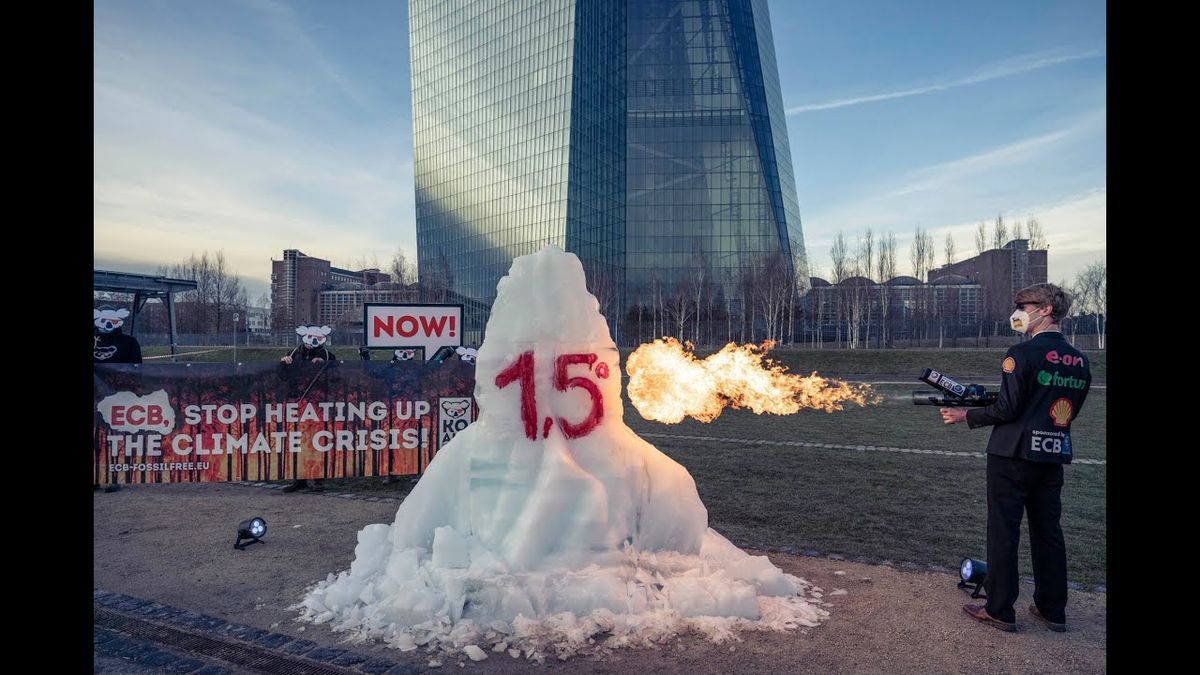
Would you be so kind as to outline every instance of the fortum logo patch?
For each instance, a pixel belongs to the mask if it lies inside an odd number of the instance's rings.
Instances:
[[[176,418],[175,412],[171,406],[167,392],[161,389],[145,396],[140,396],[131,392],[123,391],[108,396],[101,400],[97,407],[103,418],[113,431],[128,433],[147,431],[163,434],[169,434],[174,430]]]
[[[443,447],[461,431],[471,424],[472,399],[468,397],[456,397],[452,398],[440,398],[438,408],[438,427],[439,447]]]

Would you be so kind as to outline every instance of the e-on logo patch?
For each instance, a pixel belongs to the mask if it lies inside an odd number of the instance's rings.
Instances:
[[[1060,364],[1066,366],[1084,366],[1084,360],[1081,356],[1077,356],[1069,354],[1059,355],[1057,350],[1052,350],[1045,355],[1046,361],[1055,364]]]
[[[1002,368],[1003,372],[1008,373],[1013,373],[1015,369],[1016,365],[1014,357],[1009,356],[1004,359],[1002,363]]]
[[[471,424],[472,399],[468,397],[455,397],[451,398],[440,398],[438,409],[438,427],[439,447],[443,448],[458,433]]]

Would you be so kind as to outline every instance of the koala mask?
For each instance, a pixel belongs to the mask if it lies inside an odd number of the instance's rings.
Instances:
[[[101,334],[110,334],[122,327],[125,318],[129,316],[130,312],[126,309],[120,309],[104,308],[102,309],[94,309],[94,325]]]
[[[304,345],[309,349],[315,349],[323,346],[327,342],[327,337],[332,330],[329,326],[306,326],[302,325],[295,328],[296,332],[301,338]]]

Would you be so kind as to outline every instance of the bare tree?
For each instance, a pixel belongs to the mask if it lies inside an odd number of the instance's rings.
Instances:
[[[405,285],[409,285],[415,282],[417,277],[416,269],[415,265],[409,262],[403,249],[398,247],[393,257],[390,268],[391,277],[394,282]]]
[[[616,275],[612,267],[593,260],[584,266],[586,283],[588,290],[597,300],[601,314],[606,320],[609,326],[610,334],[614,340],[619,342],[620,314],[617,307],[617,290]]]
[[[870,294],[864,278],[865,264],[866,258],[862,250],[860,240],[860,249],[853,259],[850,266],[850,277],[843,282],[846,301],[847,337],[851,350],[858,347],[864,315],[870,302]]]
[[[1078,305],[1080,314],[1095,313],[1098,345],[1098,349],[1104,349],[1106,313],[1106,261],[1100,260],[1089,265],[1077,275],[1074,291],[1075,295],[1073,309]]]
[[[1002,216],[999,213],[995,221],[993,233],[993,244],[992,248],[998,249],[1003,247],[1008,240],[1007,229]]]
[[[370,269],[380,269],[378,258],[376,252],[371,252],[369,255],[365,254],[351,260],[348,269],[358,271]]]
[[[809,287],[803,256],[793,248],[791,253],[792,259],[792,274],[789,287],[788,316],[788,342],[794,345],[795,337],[796,310],[804,290]]]
[[[932,234],[927,231],[924,235],[926,240],[924,247],[926,258],[925,263],[926,277],[926,281],[930,281],[929,277],[934,268],[936,257],[936,248],[933,239]]]
[[[975,243],[978,255],[980,255],[987,250],[987,229],[985,221],[980,221],[975,233]]]
[[[896,240],[894,234],[889,231],[885,237],[881,238],[879,255],[877,261],[877,276],[880,286],[881,322],[880,345],[889,344],[888,337],[891,299],[889,281],[896,276]]]
[[[1058,286],[1066,291],[1072,299],[1065,320],[1070,326],[1070,341],[1073,346],[1076,340],[1077,326],[1079,322],[1079,317],[1085,313],[1087,302],[1087,291],[1078,285],[1074,286],[1069,285],[1064,278],[1057,283]],[[1077,285],[1079,280],[1077,276]]]
[[[956,255],[955,249],[955,245],[952,234],[948,232],[944,243],[945,261],[945,266],[948,266],[954,263]]]
[[[858,254],[860,271],[860,275],[869,279],[874,272],[875,257],[876,253],[874,236],[872,230],[868,228],[864,237],[860,240]],[[869,348],[872,319],[873,300],[867,288],[864,300],[866,307],[866,319],[864,341],[864,346]]]
[[[230,272],[223,251],[217,252],[212,262],[212,304],[215,317],[215,332],[220,334],[227,321],[232,325],[232,313],[239,313],[244,315],[247,302],[246,292],[239,278]]]
[[[733,341],[732,337],[733,333],[732,328],[732,300],[734,285],[733,277],[731,271],[725,270],[724,277],[723,290],[722,294],[725,300],[725,310],[727,322],[727,333],[726,342],[727,344]]]
[[[690,319],[695,308],[692,303],[692,299],[688,285],[684,280],[679,280],[674,286],[668,302],[667,309],[672,321],[675,336],[682,343],[685,339],[684,327]]]
[[[835,338],[837,342],[841,343],[841,323],[844,317],[843,308],[844,302],[842,282],[849,277],[849,266],[847,246],[845,239],[841,231],[839,231],[830,250],[831,261],[832,265],[830,281],[833,285],[836,319]]]
[[[1013,239],[1024,239],[1025,237],[1023,233],[1021,220],[1018,218],[1014,219],[1013,232]]]
[[[246,291],[239,277],[231,271],[222,250],[211,256],[207,250],[198,257],[193,253],[188,259],[172,266],[160,266],[157,272],[163,276],[194,281],[197,285],[195,289],[177,294],[176,306],[178,314],[176,322],[182,331],[200,334],[215,334],[233,326],[232,314],[237,313],[244,314],[248,301]]]
[[[931,236],[918,225],[916,232],[910,246],[910,262],[912,266],[913,276],[920,280],[924,280],[929,269],[933,254],[931,247]]]
[[[711,276],[708,257],[697,241],[693,247],[690,275],[689,279],[690,291],[694,300],[695,312],[694,339],[697,344],[701,344],[701,317],[706,297],[711,304],[711,294],[709,286],[711,285]],[[711,308],[709,312],[711,322]]]
[[[1029,248],[1032,250],[1043,250],[1047,248],[1047,243],[1040,222],[1035,218],[1030,218],[1027,224],[1029,241]]]
[[[774,252],[764,257],[761,265],[754,274],[753,297],[756,309],[762,311],[767,339],[778,340],[781,332],[780,322],[783,316],[789,292],[790,276],[786,259],[781,252]]]
[[[434,303],[446,303],[454,286],[454,275],[444,251],[439,253],[436,260],[431,261],[425,273],[421,274],[418,280],[419,288],[418,292],[423,302]]]
[[[652,269],[650,273],[649,284],[649,288],[652,311],[651,313],[652,325],[652,338],[657,339],[665,335],[665,320],[663,310],[662,288],[663,284],[656,270]]]
[[[748,266],[741,269],[738,282],[739,286],[740,306],[740,336],[739,341],[743,343],[754,340],[757,309],[753,300],[758,276],[753,266]]]
[[[824,316],[824,307],[825,291],[818,287],[810,284],[808,292],[812,309],[808,318],[813,324],[813,333],[812,337],[813,345],[817,348],[823,348],[823,339],[822,324]],[[812,262],[809,267],[809,273],[812,277],[821,278],[821,271],[818,263]]]
[[[914,276],[920,281],[927,281],[935,258],[935,250],[932,235],[918,226],[913,241],[910,245],[910,261],[913,267]],[[923,331],[926,331],[928,327],[926,323],[927,315],[930,306],[927,290],[919,287],[914,292],[914,319],[918,320]]]

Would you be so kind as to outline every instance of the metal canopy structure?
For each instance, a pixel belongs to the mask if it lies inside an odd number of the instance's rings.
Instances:
[[[169,278],[157,275],[149,275],[100,270],[94,270],[93,291],[131,293],[134,297],[132,314],[129,321],[129,334],[134,335],[138,315],[147,301],[152,298],[158,298],[165,304],[167,309],[170,338],[170,350],[173,361],[177,355],[175,310],[173,294],[197,289],[196,281]]]

